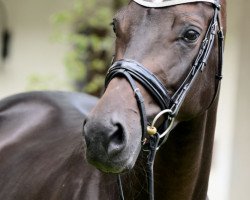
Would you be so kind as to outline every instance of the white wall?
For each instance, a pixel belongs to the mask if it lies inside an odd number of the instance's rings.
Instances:
[[[42,76],[50,76],[52,83],[54,78],[63,82],[66,78],[64,70],[63,59],[68,47],[61,44],[51,42],[52,30],[52,25],[50,21],[50,16],[56,12],[68,9],[72,6],[72,1],[64,0],[2,0],[5,4],[8,10],[9,24],[12,36],[10,53],[10,57],[4,63],[0,61],[0,97],[1,97],[26,90],[27,86],[27,80],[32,74],[36,73]],[[60,88],[60,86],[55,86],[55,88]]]
[[[250,0],[241,0],[237,3],[241,5],[240,12],[240,18],[239,25],[240,51],[239,62],[235,66],[239,71],[239,77],[238,86],[236,107],[235,112],[235,122],[233,143],[232,154],[232,174],[230,191],[231,200],[250,200],[249,194],[250,184],[249,185],[250,177],[250,126],[250,107],[249,109],[250,101],[250,62],[249,64],[250,56],[250,21],[249,23],[250,15]]]

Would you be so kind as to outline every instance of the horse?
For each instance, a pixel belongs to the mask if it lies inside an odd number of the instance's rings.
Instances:
[[[145,160],[148,156],[147,145],[156,134],[149,135],[141,135],[146,125],[145,118],[150,122],[162,107],[168,107],[172,102],[161,101],[162,95],[153,96],[155,92],[165,92],[165,86],[170,98],[176,92],[189,72],[205,36],[218,5],[211,4],[212,0],[194,2],[188,0],[179,4],[165,5],[176,1],[156,1],[165,4],[158,8],[151,6],[154,1],[146,1],[134,0],[118,12],[113,21],[113,27],[117,36],[114,64],[111,68],[107,77],[105,94],[99,99],[85,94],[66,92],[32,92],[19,94],[0,100],[0,199],[9,200],[90,200],[108,199],[116,200],[123,195],[125,199],[148,199]],[[154,167],[155,198],[160,199],[202,200],[206,197],[211,161],[214,131],[219,89],[219,80],[214,77],[219,74],[220,60],[217,53],[221,51],[216,39],[210,50],[207,65],[198,70],[199,74],[181,102],[176,113],[165,113],[163,117],[156,120],[155,127],[151,124],[149,128],[154,128],[160,126],[159,130],[171,127],[167,135],[158,141],[160,145],[155,158]],[[124,79],[124,74],[128,66],[140,75],[139,69],[150,77],[142,80],[161,87],[149,92],[139,79],[131,80],[129,72]],[[220,13],[221,23],[226,31],[226,1],[222,0]],[[118,71],[113,70],[119,67],[119,76],[110,76]],[[133,99],[135,93],[138,97],[137,101]],[[145,152],[140,150],[145,147]]]
[[[222,67],[223,33],[221,26],[226,27],[226,1],[174,1],[133,0],[113,18],[113,26],[116,36],[116,43],[114,61],[107,74],[104,94],[84,122],[84,133],[86,144],[86,157],[88,162],[103,172],[117,174],[120,193],[120,199],[148,199],[191,200],[203,200],[207,198],[207,192],[211,162],[218,101]]]

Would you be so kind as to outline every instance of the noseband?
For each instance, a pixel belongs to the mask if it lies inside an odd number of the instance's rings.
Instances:
[[[216,78],[221,81],[223,75],[221,74],[222,68],[223,44],[224,35],[220,23],[219,14],[220,6],[218,1],[214,0],[167,0],[157,1],[157,3],[141,0],[133,0],[137,3],[149,7],[161,7],[192,2],[211,2],[214,6],[214,15],[209,26],[200,48],[197,56],[190,71],[181,85],[171,97],[170,95],[165,87],[158,78],[141,64],[133,60],[124,59],[115,62],[110,68],[107,74],[105,82],[105,87],[107,87],[111,80],[115,77],[125,77],[129,83],[134,92],[135,98],[136,98],[141,117],[142,137],[142,149],[149,152],[147,164],[148,189],[150,200],[154,200],[154,191],[153,166],[156,152],[166,141],[172,128],[174,120],[187,94],[197,77],[205,68],[214,43],[216,33],[218,36],[218,66]],[[136,84],[138,81],[149,93],[160,107],[162,111],[155,117],[151,124],[147,120],[143,97],[139,89]],[[164,115],[166,119],[157,131],[154,125],[159,118]],[[122,200],[124,199],[122,186],[120,176],[118,176],[118,181],[120,192],[120,196]]]

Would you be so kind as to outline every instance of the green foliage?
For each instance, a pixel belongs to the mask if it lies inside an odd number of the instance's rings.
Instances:
[[[59,77],[55,74],[38,74],[34,73],[36,74],[32,74],[26,79],[28,80],[26,88],[27,91],[42,90],[63,90],[67,89],[68,90],[72,90],[68,81],[63,79],[64,78]]]
[[[60,42],[67,42],[72,46],[72,50],[66,55],[65,62],[66,68],[70,78],[73,80],[76,90],[90,93],[98,96],[99,95],[103,85],[106,72],[111,60],[113,51],[114,51],[113,47],[114,35],[110,26],[114,12],[114,10],[126,2],[128,2],[124,0],[74,0],[74,5],[72,10],[68,11],[63,11],[52,16],[52,21],[55,28],[54,39]],[[70,27],[71,31],[67,32],[65,27]]]
[[[26,78],[28,79],[26,90],[73,90],[82,91],[99,96],[102,89],[107,68],[109,67],[113,51],[113,45],[115,37],[109,24],[112,20],[114,13],[118,9],[123,5],[127,4],[129,0],[72,0],[72,9],[59,12],[50,17],[53,25],[53,32],[52,39],[54,42],[63,43],[72,47],[65,57],[65,64],[68,77],[67,81],[64,77],[60,77],[56,74],[43,74],[35,73]]]

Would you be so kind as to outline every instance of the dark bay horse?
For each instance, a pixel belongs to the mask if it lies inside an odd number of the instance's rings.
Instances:
[[[116,50],[113,64],[107,75],[106,82],[106,91],[88,117],[85,122],[84,130],[87,149],[86,153],[88,161],[102,171],[110,173],[124,173],[119,181],[124,188],[125,199],[147,199],[149,194],[150,199],[154,199],[152,192],[152,176],[148,182],[149,187],[147,195],[147,181],[146,177],[151,175],[146,167],[148,165],[147,159],[158,149],[154,164],[155,199],[184,200],[205,200],[206,196],[211,162],[218,100],[219,84],[221,77],[221,60],[223,34],[220,28],[221,24],[225,29],[225,1],[198,1],[186,0],[174,1],[134,0],[117,14],[114,19],[113,24],[116,35]],[[162,113],[167,113],[155,127],[151,122],[157,120]],[[149,146],[148,153],[141,150]],[[122,187],[120,186],[121,194],[123,200]],[[156,127],[160,128],[158,133]],[[161,147],[157,146],[158,141]],[[152,159],[149,165],[152,166]]]
[[[117,194],[113,191],[117,188],[116,183],[116,177],[102,173],[87,163],[84,155],[85,149],[84,141],[82,135],[82,128],[83,120],[97,102],[97,98],[85,94],[65,92],[33,92],[15,95],[7,98],[0,101],[0,200],[85,200],[116,199]]]
[[[121,177],[124,191],[125,199],[147,199],[148,195],[145,168],[145,158],[147,154],[141,151],[142,129],[142,123],[140,110],[134,97],[134,93],[126,79],[119,76],[110,81],[103,96],[99,101],[95,98],[84,94],[60,92],[35,92],[16,95],[0,101],[0,200],[93,200],[106,199],[115,200],[119,199],[119,189],[115,174],[124,172]],[[214,10],[212,4],[204,2],[168,6],[163,8],[149,8],[132,1],[114,17],[114,29],[117,35],[115,61],[122,60],[129,65],[131,59],[138,61],[155,75],[164,85],[171,97],[176,92],[189,72],[198,53],[202,42],[213,16]],[[157,152],[154,168],[155,178],[155,199],[182,200],[202,200],[206,199],[207,188],[212,155],[213,139],[217,109],[219,81],[215,77],[218,72],[218,44],[215,40],[207,65],[195,80],[174,120],[172,129],[168,139]],[[139,81],[135,81],[143,96],[147,118],[150,122],[160,110],[158,102]],[[219,16],[225,29],[226,1],[220,1],[222,8]],[[82,136],[82,124],[85,117],[84,136]],[[85,152],[89,162],[95,166],[88,164],[85,158]],[[101,170],[108,173],[100,172],[96,167]],[[90,115],[86,118],[91,109]]]

